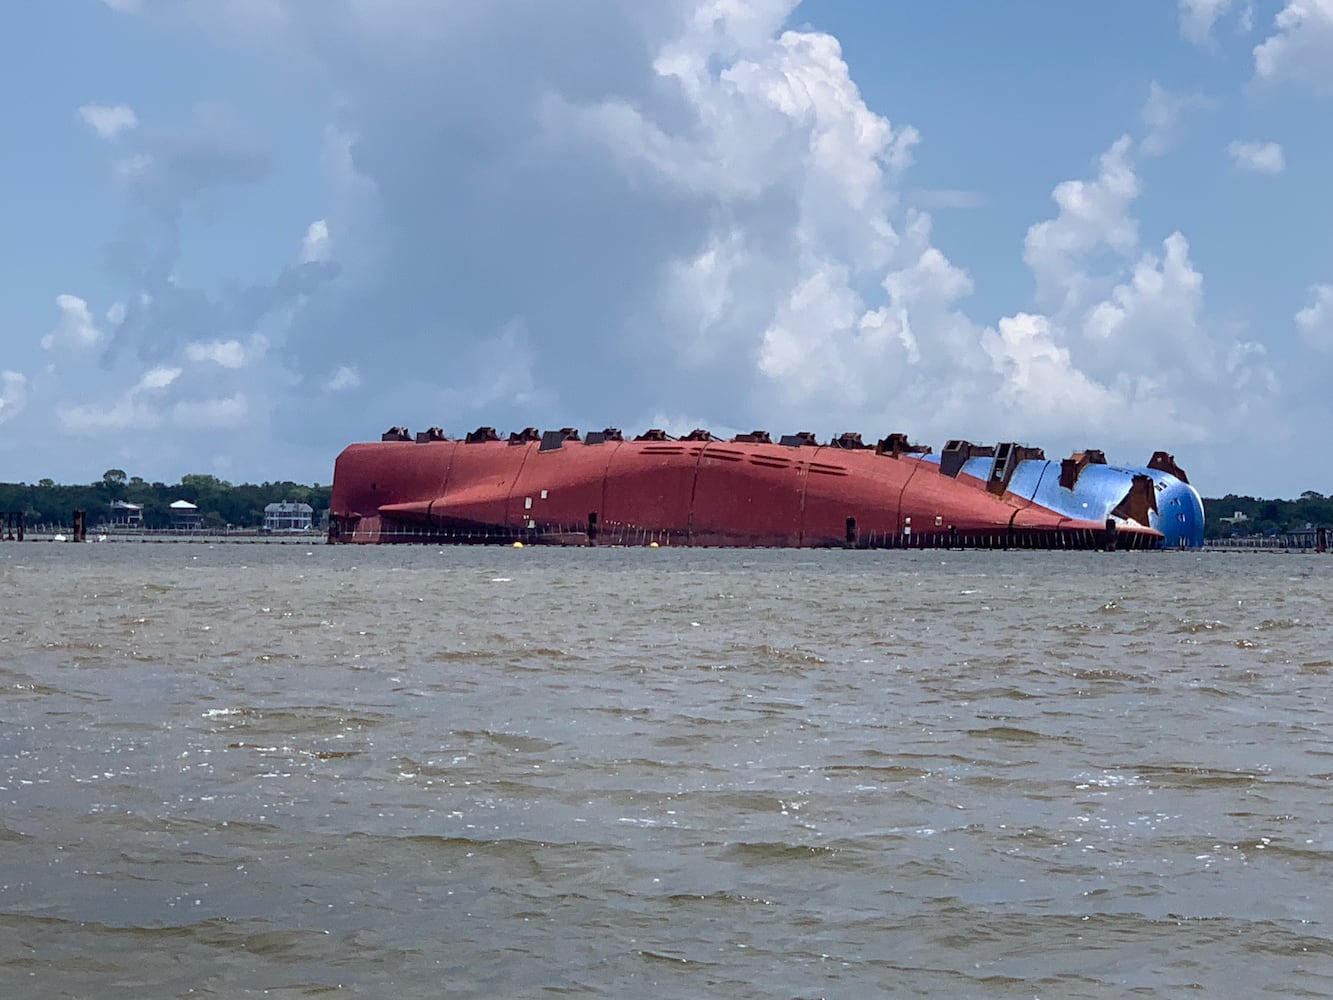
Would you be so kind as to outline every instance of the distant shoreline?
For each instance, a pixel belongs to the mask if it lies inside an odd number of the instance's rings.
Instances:
[[[313,532],[298,534],[262,535],[255,533],[177,533],[162,531],[137,533],[90,533],[83,544],[124,543],[157,545],[162,544],[308,545],[327,545],[325,532]],[[1246,538],[1209,540],[1202,547],[1186,550],[1166,549],[1150,551],[1201,553],[1311,555],[1320,554],[1314,546],[1285,544],[1280,538]],[[67,535],[28,532],[23,543],[70,543],[75,541]],[[597,546],[601,548],[634,548],[639,546]],[[402,543],[403,548],[422,547],[411,543]],[[735,546],[736,551],[754,551],[743,546]],[[584,548],[588,546],[553,546],[564,548]],[[439,547],[475,547],[443,544]],[[6,543],[0,535],[0,552]],[[385,546],[369,546],[377,549]]]
[[[172,532],[168,531],[135,533],[121,532],[105,533],[89,531],[84,540],[86,544],[116,543],[157,544],[276,544],[280,545],[325,544],[328,536],[323,532],[262,535],[254,532],[240,533]],[[24,543],[34,542],[61,543],[74,542],[73,538],[67,533],[33,532],[25,532]]]

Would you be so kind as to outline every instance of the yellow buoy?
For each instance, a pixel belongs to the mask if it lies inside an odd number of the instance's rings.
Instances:
[[[512,548],[523,548],[524,546],[521,541],[514,541]]]
[[[648,547],[653,548],[659,548],[659,543],[655,541],[650,542]]]

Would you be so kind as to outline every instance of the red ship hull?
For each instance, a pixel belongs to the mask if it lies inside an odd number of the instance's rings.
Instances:
[[[1023,547],[1044,548],[1157,547],[1163,535],[1145,525],[1077,520],[965,474],[943,475],[940,464],[915,454],[879,449],[706,440],[549,440],[389,441],[351,445],[336,459],[328,540],[335,542],[634,544],[770,547]]]

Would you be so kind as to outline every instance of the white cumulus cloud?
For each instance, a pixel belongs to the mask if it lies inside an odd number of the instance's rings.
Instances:
[[[1313,286],[1310,290],[1311,301],[1295,315],[1296,326],[1304,342],[1313,348],[1323,351],[1333,351],[1333,284],[1321,284]]]
[[[162,409],[166,405],[161,393],[176,382],[182,373],[180,367],[154,366],[143,373],[135,384],[110,403],[102,404],[93,403],[63,404],[57,407],[57,416],[62,426],[70,433],[83,435],[119,431],[146,430],[158,427],[162,422]]]
[[[1132,208],[1141,186],[1130,141],[1122,137],[1102,156],[1097,177],[1091,181],[1068,181],[1056,186],[1057,217],[1029,228],[1026,256],[1040,287],[1056,290],[1046,298],[1053,310],[1046,316],[1019,315],[986,336],[986,350],[1010,379],[1002,394],[1012,400],[1039,394],[1034,387],[1041,386],[1065,403],[1062,415],[1085,426],[1098,415],[1133,414],[1132,419],[1118,419],[1119,434],[1146,447],[1161,434],[1180,441],[1199,442],[1253,429],[1237,422],[1237,415],[1269,402],[1278,387],[1262,346],[1212,329],[1205,319],[1204,280],[1190,259],[1188,238],[1176,231],[1163,240],[1160,253],[1141,247]],[[1029,421],[1050,409],[1035,399],[1021,411]],[[1088,400],[1084,408],[1075,407],[1074,399]]]
[[[1020,313],[1000,320],[997,329],[985,331],[981,343],[1003,380],[998,396],[1001,407],[1021,409],[1033,422],[1069,419],[1069,415],[1077,414],[1079,420],[1093,426],[1101,424],[1113,410],[1119,410],[1118,401],[1108,389],[1096,383],[1074,364],[1069,350],[1059,343],[1059,336],[1046,316]]]
[[[249,414],[248,401],[244,393],[238,391],[226,397],[197,400],[179,400],[171,407],[171,418],[175,426],[192,429],[236,428],[244,424]]]
[[[1037,281],[1039,303],[1063,309],[1076,302],[1086,294],[1089,279],[1084,267],[1092,252],[1104,248],[1125,256],[1133,252],[1138,242],[1138,222],[1128,210],[1140,193],[1140,183],[1131,158],[1134,143],[1129,136],[1122,136],[1101,156],[1099,174],[1092,180],[1069,180],[1058,184],[1052,195],[1059,209],[1056,217],[1035,224],[1028,229],[1025,241],[1024,259]]]
[[[24,407],[26,402],[28,381],[24,374],[10,370],[2,370],[0,374],[0,423],[4,423],[16,416]]]
[[[1204,281],[1191,260],[1188,240],[1178,231],[1164,239],[1161,254],[1146,250],[1135,263],[1129,276],[1089,309],[1083,325],[1090,365],[1110,379],[1130,406],[1139,407],[1149,398],[1167,409],[1174,409],[1178,401],[1206,411],[1216,404],[1207,399],[1207,393],[1237,388],[1227,361],[1237,349],[1248,351],[1253,368],[1262,373],[1255,386],[1260,392],[1269,382],[1261,348],[1210,333],[1204,321]],[[1133,368],[1123,363],[1125,355],[1135,358]],[[1190,434],[1199,428],[1190,424]]]
[[[185,357],[192,362],[210,362],[226,369],[241,369],[264,355],[268,345],[266,339],[260,335],[254,335],[246,345],[235,339],[192,342],[185,344]]]
[[[42,337],[39,344],[47,351],[66,350],[85,352],[97,346],[103,339],[103,333],[96,323],[87,302],[78,296],[60,293],[55,300],[60,316],[57,326]]]
[[[1150,84],[1149,94],[1141,113],[1146,132],[1140,143],[1143,152],[1150,155],[1159,155],[1167,151],[1175,142],[1181,119],[1187,111],[1210,107],[1210,102],[1198,94],[1180,94],[1169,91],[1161,86],[1156,80]]]
[[[329,391],[337,391],[354,389],[360,386],[361,381],[357,368],[347,365],[340,365],[331,372],[325,381],[325,388]]]
[[[328,225],[326,219],[319,219],[310,224],[303,239],[300,259],[304,263],[326,262],[330,259],[331,249]]]
[[[1179,15],[1181,31],[1187,39],[1197,44],[1205,44],[1210,38],[1213,27],[1232,4],[1232,0],[1179,0]]]
[[[146,371],[135,387],[135,391],[164,389],[174,383],[181,376],[181,369],[175,367],[157,366]]]
[[[1284,81],[1305,85],[1320,93],[1333,95],[1333,0],[1289,0],[1275,17],[1273,34],[1254,49],[1255,72],[1260,79],[1277,82]]]
[[[1234,141],[1227,146],[1227,151],[1237,168],[1243,171],[1255,173],[1276,174],[1281,173],[1285,168],[1285,156],[1281,145],[1275,142],[1258,142]]]
[[[138,118],[133,109],[124,104],[110,105],[89,104],[79,107],[78,112],[81,119],[103,139],[113,139],[122,132],[134,129],[138,124]]]
[[[78,435],[88,435],[120,431],[153,429],[161,423],[161,416],[157,409],[149,404],[132,396],[125,396],[108,405],[84,404],[64,405],[57,408],[57,416],[62,426],[67,432]]]

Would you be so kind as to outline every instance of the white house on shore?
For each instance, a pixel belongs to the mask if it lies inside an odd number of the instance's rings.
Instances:
[[[118,528],[143,528],[143,505],[133,503],[117,499],[110,504],[109,519],[109,525]]]
[[[302,502],[275,502],[267,504],[264,510],[264,531],[275,533],[285,533],[307,531],[311,530],[313,518],[313,508],[309,504]]]
[[[172,530],[183,531],[198,531],[201,526],[201,517],[197,505],[185,500],[176,500],[169,505]]]

